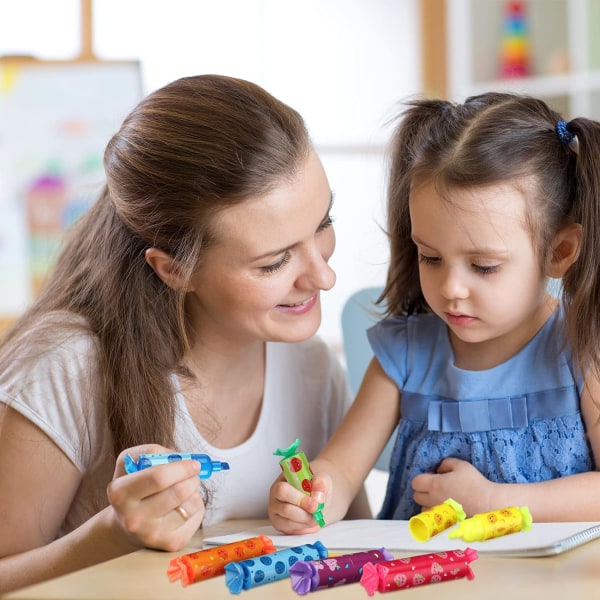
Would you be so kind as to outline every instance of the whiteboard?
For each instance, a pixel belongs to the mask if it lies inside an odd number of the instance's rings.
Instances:
[[[138,62],[51,62],[0,60],[0,215],[0,319],[17,317],[33,298],[55,257],[63,233],[92,202],[104,180],[102,161],[105,146],[125,117],[142,96],[140,68]]]

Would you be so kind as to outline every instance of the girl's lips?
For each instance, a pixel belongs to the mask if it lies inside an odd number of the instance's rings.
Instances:
[[[445,313],[446,318],[448,323],[452,325],[459,326],[464,326],[468,325],[476,320],[475,318],[467,315],[460,315]]]
[[[318,299],[318,294],[316,294],[303,301],[297,303],[291,304],[284,304],[278,305],[279,309],[285,312],[298,315],[299,314],[303,314],[309,311],[313,308],[316,303]]]

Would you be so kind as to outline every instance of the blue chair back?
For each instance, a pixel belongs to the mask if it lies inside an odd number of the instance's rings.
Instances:
[[[366,330],[380,319],[383,307],[375,305],[375,302],[383,290],[383,287],[376,286],[361,289],[355,292],[348,298],[343,307],[341,319],[343,346],[345,356],[350,387],[356,396],[365,372],[373,356],[366,334]],[[391,453],[396,436],[395,431],[376,463],[375,468],[384,471],[388,470]]]

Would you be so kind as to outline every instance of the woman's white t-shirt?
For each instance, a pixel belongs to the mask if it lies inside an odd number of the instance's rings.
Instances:
[[[267,343],[265,385],[262,408],[257,426],[253,434],[241,445],[227,449],[215,448],[202,438],[192,421],[181,392],[176,394],[177,412],[175,431],[176,450],[183,452],[207,453],[213,460],[228,461],[231,470],[213,474],[205,483],[212,497],[202,524],[207,525],[229,518],[266,518],[269,488],[280,472],[279,457],[272,455],[277,448],[286,448],[298,437],[301,441],[300,449],[311,459],[316,455],[336,428],[352,401],[344,370],[330,348],[318,336],[301,343]],[[64,522],[61,533],[68,533],[107,505],[106,488],[114,472],[111,438],[107,425],[105,407],[98,402],[96,350],[93,337],[80,331],[59,342],[40,346],[36,360],[25,367],[17,360],[0,377],[0,400],[22,414],[48,435],[82,473],[82,482]]]

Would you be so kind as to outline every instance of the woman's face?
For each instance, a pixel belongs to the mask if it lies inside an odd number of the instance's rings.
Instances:
[[[276,341],[293,342],[307,339],[317,331],[321,321],[320,292],[332,288],[336,278],[328,263],[335,246],[335,237],[330,216],[332,195],[326,175],[317,155],[312,151],[292,181],[285,180],[269,193],[249,199],[220,213],[212,229],[215,233],[216,242],[204,251],[201,265],[192,278],[188,302],[194,329],[200,339],[208,343],[212,336],[222,342],[229,340],[237,344],[258,341]]]

